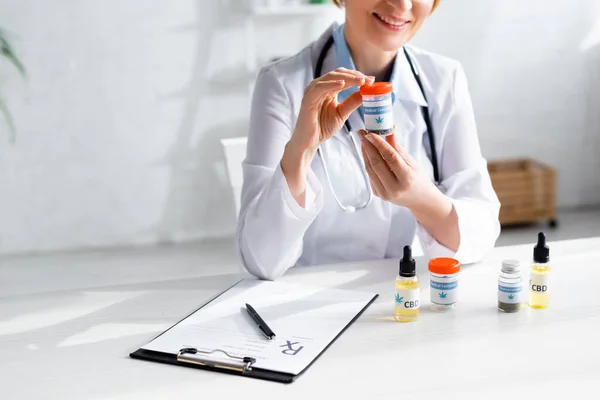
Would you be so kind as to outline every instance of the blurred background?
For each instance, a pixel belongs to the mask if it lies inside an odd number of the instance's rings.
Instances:
[[[144,245],[182,244],[187,249],[210,248],[231,259],[236,219],[236,194],[239,187],[239,153],[247,133],[250,99],[257,70],[272,59],[292,55],[318,37],[334,21],[343,22],[344,13],[332,5],[280,0],[127,0],[0,0],[0,30],[27,72],[23,78],[7,57],[0,58],[0,97],[9,114],[0,114],[0,255],[9,256],[39,253],[122,248]],[[510,194],[501,194],[504,209],[510,211],[512,201],[516,217],[505,214],[506,222],[499,244],[535,241],[533,233],[557,219],[559,225],[549,238],[600,236],[600,2],[596,0],[444,0],[412,43],[461,61],[466,71],[474,103],[483,155],[492,163],[499,162],[495,185]],[[503,164],[514,159],[531,161],[513,163],[503,178]],[[531,206],[535,193],[544,195]]]

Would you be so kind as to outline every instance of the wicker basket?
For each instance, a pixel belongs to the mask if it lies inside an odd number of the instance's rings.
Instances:
[[[489,162],[488,167],[493,186],[501,204],[499,220],[502,226],[537,222],[544,220],[548,221],[552,227],[556,226],[556,172],[553,168],[530,159],[514,159],[508,160]]]

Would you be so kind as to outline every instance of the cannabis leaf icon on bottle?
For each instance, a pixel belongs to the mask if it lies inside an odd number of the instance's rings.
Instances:
[[[395,296],[395,301],[398,303],[402,303],[403,299],[403,297],[401,297],[397,292]]]
[[[438,294],[441,299],[445,299],[447,297],[447,293],[443,292],[441,292]]]
[[[382,117],[377,117],[375,121],[378,124],[382,124],[384,122],[384,118]]]

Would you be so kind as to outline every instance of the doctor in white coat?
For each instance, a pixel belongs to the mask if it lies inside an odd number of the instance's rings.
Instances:
[[[246,159],[243,164],[244,181],[236,237],[240,257],[248,272],[262,279],[276,279],[291,267],[387,258],[401,258],[404,245],[410,245],[417,234],[426,255],[430,257],[454,257],[464,264],[479,261],[495,244],[500,231],[498,218],[499,202],[491,184],[486,162],[481,153],[466,77],[458,62],[406,44],[438,5],[439,0],[342,0],[335,2],[345,8],[346,19],[343,25],[334,24],[320,38],[297,54],[264,67],[260,70],[253,97]],[[394,142],[364,131],[359,87],[374,81],[390,81],[393,85]],[[315,71],[320,57],[322,62],[321,71]]]

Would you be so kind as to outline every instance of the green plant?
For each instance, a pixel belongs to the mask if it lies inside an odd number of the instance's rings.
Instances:
[[[0,56],[8,60],[19,72],[23,77],[25,74],[25,69],[23,65],[16,55],[7,39],[4,30],[0,29]],[[10,141],[14,143],[15,133],[15,125],[11,115],[7,107],[2,98],[0,98],[0,113],[3,114],[6,121],[8,125],[10,134]]]

